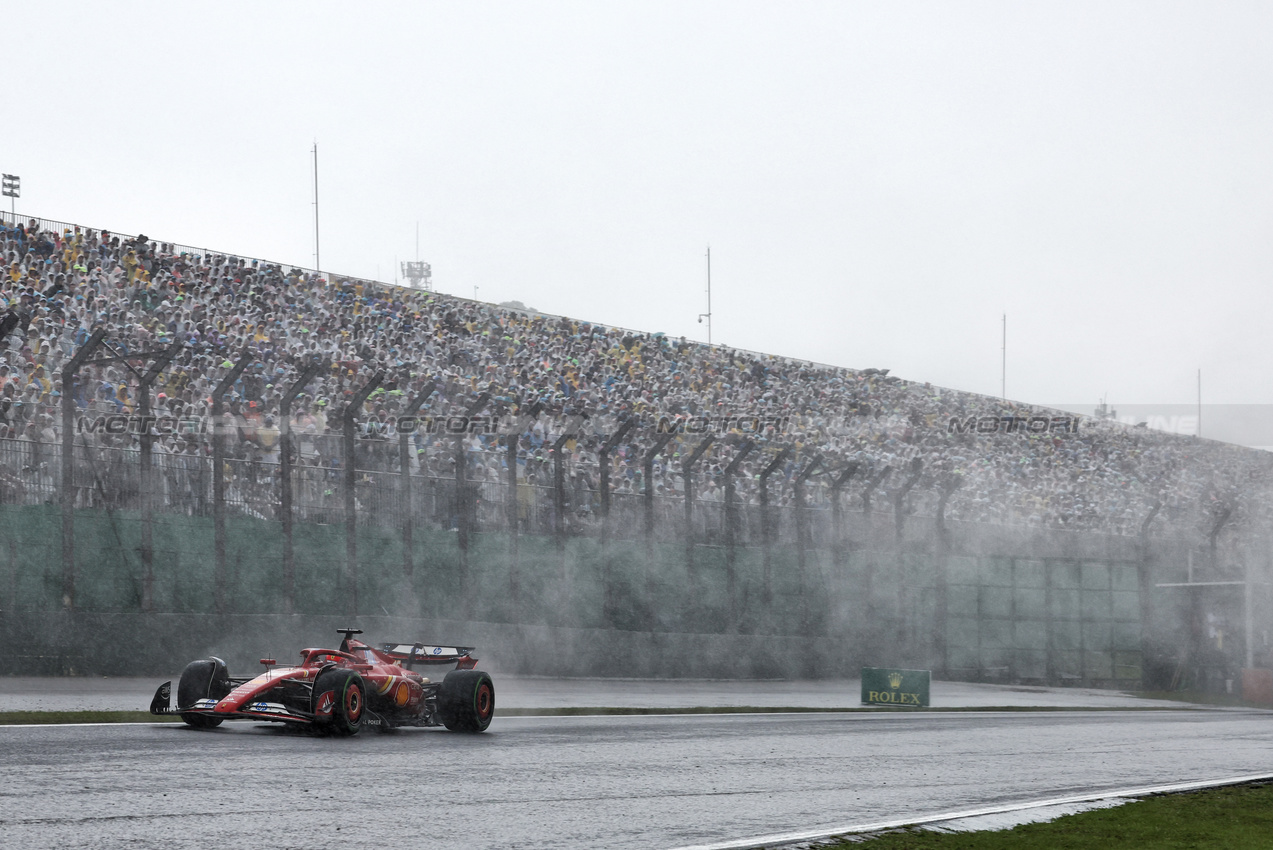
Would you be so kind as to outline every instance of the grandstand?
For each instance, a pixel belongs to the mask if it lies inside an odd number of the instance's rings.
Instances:
[[[945,587],[952,557],[1013,559],[1004,588],[1051,587],[1049,576],[1027,578],[1044,561],[1085,588],[1084,563],[1105,558],[1104,593],[1118,594],[1122,567],[1138,575],[1120,587],[1147,595],[1146,540],[1177,554],[1159,557],[1156,576],[1233,568],[1216,550],[1220,531],[1250,547],[1269,524],[1273,459],[1266,453],[903,380],[882,370],[840,368],[590,323],[39,218],[0,218],[6,273],[0,387],[0,505],[62,507],[62,565],[62,607],[93,608],[75,593],[76,562],[65,524],[85,510],[140,517],[142,564],[121,563],[119,576],[143,572],[140,591],[103,595],[102,610],[156,610],[155,573],[165,569],[150,543],[152,515],[218,519],[216,577],[218,608],[228,607],[224,517],[285,526],[284,554],[292,570],[293,525],[345,527],[352,542],[364,525],[405,531],[405,571],[427,562],[411,532],[456,532],[463,580],[471,541],[484,533],[510,539],[506,580],[517,587],[520,537],[552,539],[560,552],[573,540],[674,545],[688,570],[717,561],[728,581],[726,609],[737,612],[751,552],[765,600],[773,598],[775,545],[794,557],[802,630],[822,628],[845,612],[809,615],[807,597],[829,581],[874,613],[874,586],[888,570],[867,557],[864,590],[836,571],[859,551],[891,547],[897,562],[923,562],[892,574],[887,627],[945,670],[1043,680],[1123,681],[1140,678],[1145,632],[1091,649],[986,644],[981,633],[954,641],[975,648],[954,664],[951,629],[921,640],[915,605],[945,610],[950,600],[922,602],[923,588]],[[629,623],[608,586],[602,626]],[[355,607],[361,562],[351,547],[342,581],[353,582]],[[1056,652],[1078,652],[1077,672],[1058,672]],[[1010,613],[1011,623],[1053,620],[1053,613]],[[658,607],[628,586],[628,609]],[[300,606],[289,572],[280,605]],[[985,583],[985,564],[970,567],[969,587]],[[5,607],[47,607],[38,594]],[[723,632],[738,627],[732,614],[717,624]],[[88,365],[71,362],[92,342]],[[1118,672],[1117,652],[1137,654]],[[980,600],[967,617],[984,619]]]

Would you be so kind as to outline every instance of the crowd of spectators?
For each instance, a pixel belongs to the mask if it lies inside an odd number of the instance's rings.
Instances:
[[[598,505],[600,450],[609,436],[631,417],[639,422],[610,454],[611,489],[619,505],[653,488],[665,517],[679,516],[685,485],[682,463],[708,432],[716,437],[695,467],[694,492],[706,517],[719,517],[726,469],[745,443],[754,444],[733,477],[740,504],[758,503],[760,474],[783,445],[794,449],[770,477],[770,504],[789,508],[797,497],[794,482],[813,457],[822,461],[806,486],[807,505],[827,508],[833,479],[850,463],[858,469],[841,495],[846,509],[893,504],[890,497],[904,492],[904,511],[932,517],[943,503],[945,519],[1138,533],[1147,516],[1187,531],[1268,519],[1272,458],[1264,452],[1085,417],[1077,428],[951,428],[952,419],[1057,417],[1057,412],[901,379],[880,370],[839,368],[645,333],[179,246],[35,219],[0,226],[5,272],[0,299],[0,500],[46,500],[57,487],[62,395],[70,392],[77,416],[77,501],[85,505],[113,503],[134,478],[139,434],[84,426],[100,417],[138,413],[138,378],[153,358],[86,366],[74,386],[63,386],[62,366],[96,329],[104,328],[111,353],[155,352],[179,343],[181,348],[153,385],[152,412],[180,424],[155,430],[154,448],[167,508],[205,511],[211,488],[211,391],[245,352],[252,361],[225,399],[228,501],[255,515],[272,516],[277,502],[281,396],[309,363],[322,368],[294,402],[290,428],[301,477],[301,508],[322,510],[334,500],[342,459],[340,414],[351,395],[379,372],[385,376],[358,415],[360,502],[365,510],[383,509],[398,466],[398,426],[408,401],[431,389],[420,414],[436,418],[467,411],[486,393],[480,422],[461,438],[420,426],[409,433],[409,468],[424,481],[455,482],[457,458],[493,522],[508,491],[507,440],[517,441],[518,512],[526,519],[551,510],[555,444],[563,433],[570,523],[587,525]],[[660,454],[646,482],[643,457],[657,439],[659,422],[689,424]]]

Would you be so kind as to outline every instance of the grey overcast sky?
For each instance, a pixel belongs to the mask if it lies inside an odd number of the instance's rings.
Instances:
[[[843,366],[888,368],[901,377],[996,395],[1000,386],[1000,322],[1008,314],[1008,396],[1042,404],[1192,403],[1200,367],[1206,402],[1273,403],[1270,338],[1273,201],[1273,4],[1265,2],[942,2],[268,3],[10,3],[4,12],[5,124],[0,140],[0,170],[22,176],[21,212],[290,263],[314,264],[311,145],[318,140],[323,269],[393,281],[395,261],[415,257],[416,234],[439,291],[493,302],[517,299],[544,312],[705,340],[705,248],[711,244],[714,342]]]

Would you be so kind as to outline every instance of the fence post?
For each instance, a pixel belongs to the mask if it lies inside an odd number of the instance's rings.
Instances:
[[[843,508],[840,498],[843,489],[860,468],[858,462],[851,462],[833,479],[830,489],[832,513],[833,533],[835,544],[833,551],[839,554],[842,550],[843,528]]]
[[[1210,567],[1212,571],[1218,570],[1217,549],[1217,539],[1220,532],[1231,516],[1233,509],[1233,505],[1227,501],[1222,503],[1215,515],[1209,537]]]
[[[803,601],[805,594],[805,579],[807,550],[809,543],[809,535],[805,483],[810,476],[823,464],[820,456],[814,456],[796,476],[793,483],[797,528],[797,546],[798,590]]]
[[[356,504],[356,418],[369,396],[384,379],[384,371],[377,371],[364,386],[355,392],[341,414],[343,437],[344,500],[346,544],[346,572],[348,615],[357,616],[358,608],[357,527]]]
[[[947,676],[949,667],[948,649],[949,613],[948,599],[949,595],[949,568],[950,546],[949,532],[945,525],[945,509],[950,497],[962,484],[962,476],[958,473],[949,473],[940,484],[940,490],[935,522],[937,535],[938,557],[937,596],[935,601],[934,644],[940,662],[942,674]],[[1051,663],[1051,651],[1047,652],[1049,668]],[[1053,678],[1049,673],[1048,678],[1050,682]]]
[[[923,463],[921,458],[913,457],[910,463],[910,472],[904,481],[892,495],[895,525],[895,552],[898,582],[896,598],[896,606],[898,615],[897,628],[897,647],[913,658],[917,658],[918,640],[918,629],[916,597],[912,585],[911,567],[906,555],[903,536],[905,498],[918,482],[922,474]]]
[[[153,558],[153,529],[152,525],[153,501],[152,452],[153,447],[150,393],[154,382],[182,347],[182,342],[178,340],[157,357],[145,374],[139,377],[138,388],[141,421],[139,478],[141,501],[141,555],[143,572],[141,608],[144,613],[151,613],[153,609],[153,587],[154,581]]]
[[[940,485],[940,491],[935,520],[938,534],[943,543],[947,543],[949,533],[945,523],[945,512],[949,499],[962,484],[962,475],[958,473],[950,473]]]
[[[653,446],[646,454],[643,460],[645,522],[644,527],[647,551],[652,554],[653,546],[654,522],[654,499],[653,464],[655,459],[673,438],[675,434],[667,433],[658,437]]]
[[[410,458],[409,453],[410,433],[399,427],[399,445],[400,497],[403,508],[403,526],[402,530],[403,548],[403,575],[409,582],[413,576],[413,536],[414,514],[413,496],[410,473]],[[415,417],[420,408],[436,389],[433,385],[408,400],[406,407],[402,410],[400,421]],[[419,428],[418,419],[415,427]]]
[[[738,619],[738,604],[736,588],[737,577],[738,511],[733,477],[741,464],[756,445],[748,439],[741,445],[733,458],[724,471],[724,497],[726,552],[726,577],[731,629],[736,627]]]
[[[211,412],[213,427],[212,444],[214,540],[214,610],[219,616],[227,613],[226,595],[227,579],[226,553],[225,478],[224,470],[225,462],[223,411],[224,396],[231,388],[254,357],[250,351],[245,350],[231,370],[221,381],[213,392]]]
[[[601,530],[601,544],[607,543],[610,521],[611,494],[610,489],[610,453],[622,440],[636,424],[636,418],[630,418],[621,424],[618,430],[608,438],[598,453],[599,465],[599,485],[600,511],[602,519]]]
[[[489,392],[482,392],[466,410],[464,414],[465,426],[463,431],[456,436],[456,466],[455,493],[457,516],[457,541],[461,571],[461,594],[466,613],[470,606],[470,582],[468,574],[468,553],[470,529],[470,502],[467,483],[467,459],[464,447],[465,436],[469,433],[469,420],[484,408],[490,396]]]
[[[905,498],[909,492],[916,484],[922,474],[923,463],[921,458],[913,457],[910,466],[910,473],[902,485],[893,496],[895,520],[895,531],[898,541],[901,542],[904,522],[904,504]]]
[[[761,514],[763,580],[762,591],[762,599],[767,605],[772,599],[772,519],[769,504],[768,479],[775,470],[792,455],[792,449],[789,445],[779,452],[762,472],[759,479],[759,498]]]
[[[886,465],[873,477],[868,479],[862,495],[863,503],[863,512],[869,516],[872,512],[871,496],[874,490],[888,477],[892,470],[891,466]]]
[[[77,372],[106,337],[106,330],[99,328],[93,333],[62,369],[62,467],[61,471],[62,571],[63,607],[67,610],[75,610],[76,574],[74,551],[74,469],[73,452],[75,428],[74,418]],[[88,400],[91,403],[91,393]]]
[[[283,614],[293,614],[295,609],[295,575],[292,504],[293,500],[291,473],[292,468],[291,453],[292,449],[291,432],[291,406],[296,397],[317,375],[321,367],[319,363],[310,363],[302,371],[296,381],[286,388],[280,400],[280,511],[284,534],[283,571]]]
[[[1149,545],[1149,534],[1152,523],[1162,507],[1162,501],[1157,499],[1141,525],[1138,537],[1138,555],[1137,564],[1140,611],[1141,683],[1143,689],[1158,689],[1161,683],[1147,681],[1153,677],[1145,675],[1152,669],[1149,665],[1153,645],[1149,633],[1149,628],[1154,622],[1154,615],[1152,569],[1152,558]],[[1248,582],[1245,588],[1249,601],[1250,585],[1248,575]],[[1248,653],[1250,644],[1248,635]]]
[[[713,442],[715,436],[708,434],[694,449],[683,463],[682,468],[685,502],[684,506],[685,516],[686,560],[687,571],[694,571],[694,555],[695,537],[693,521],[693,501],[694,497],[693,480],[693,468]]]
[[[565,568],[564,556],[565,518],[566,503],[564,473],[564,459],[563,454],[565,443],[576,435],[572,431],[568,430],[559,436],[552,446],[553,464],[554,541],[559,553],[563,555],[562,568]]]
[[[516,606],[520,593],[520,511],[518,473],[518,455],[520,438],[528,429],[543,407],[542,403],[536,401],[526,413],[517,415],[511,430],[505,435],[506,471],[508,490],[506,501],[507,522],[509,529],[509,584],[510,596]]]

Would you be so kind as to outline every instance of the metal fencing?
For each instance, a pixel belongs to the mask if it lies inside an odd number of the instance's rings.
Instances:
[[[518,532],[596,537],[604,532],[618,539],[636,539],[644,533],[647,510],[646,495],[625,485],[609,496],[609,522],[605,521],[594,465],[577,464],[560,491],[542,476],[519,474],[514,490],[497,453],[471,453],[467,479],[461,484],[455,475],[433,475],[418,468],[405,472],[385,468],[389,462],[368,452],[369,467],[356,469],[355,512],[357,524],[399,528],[410,519],[440,528],[454,528],[462,511],[468,515],[471,531]],[[71,507],[125,511],[143,511],[142,459],[139,447],[98,445],[77,441],[73,449]],[[18,438],[0,440],[0,504],[56,504],[62,501],[62,445]],[[204,453],[155,453],[152,455],[152,512],[211,517],[214,509],[214,461]],[[276,460],[227,458],[222,461],[225,509],[231,514],[265,520],[280,520],[281,463]],[[291,466],[293,506],[296,521],[335,524],[346,522],[345,480],[340,460],[323,465],[308,463],[303,457]],[[655,534],[661,539],[693,538],[709,545],[725,542],[728,513],[721,495],[696,495],[688,528],[683,493],[653,496],[651,514]],[[762,538],[761,508],[753,498],[733,504],[736,525],[734,541],[739,545],[758,545]],[[810,518],[811,544],[821,545],[831,537],[831,510],[827,499],[811,499],[806,511]],[[797,531],[793,504],[771,504],[771,541],[793,541]]]

